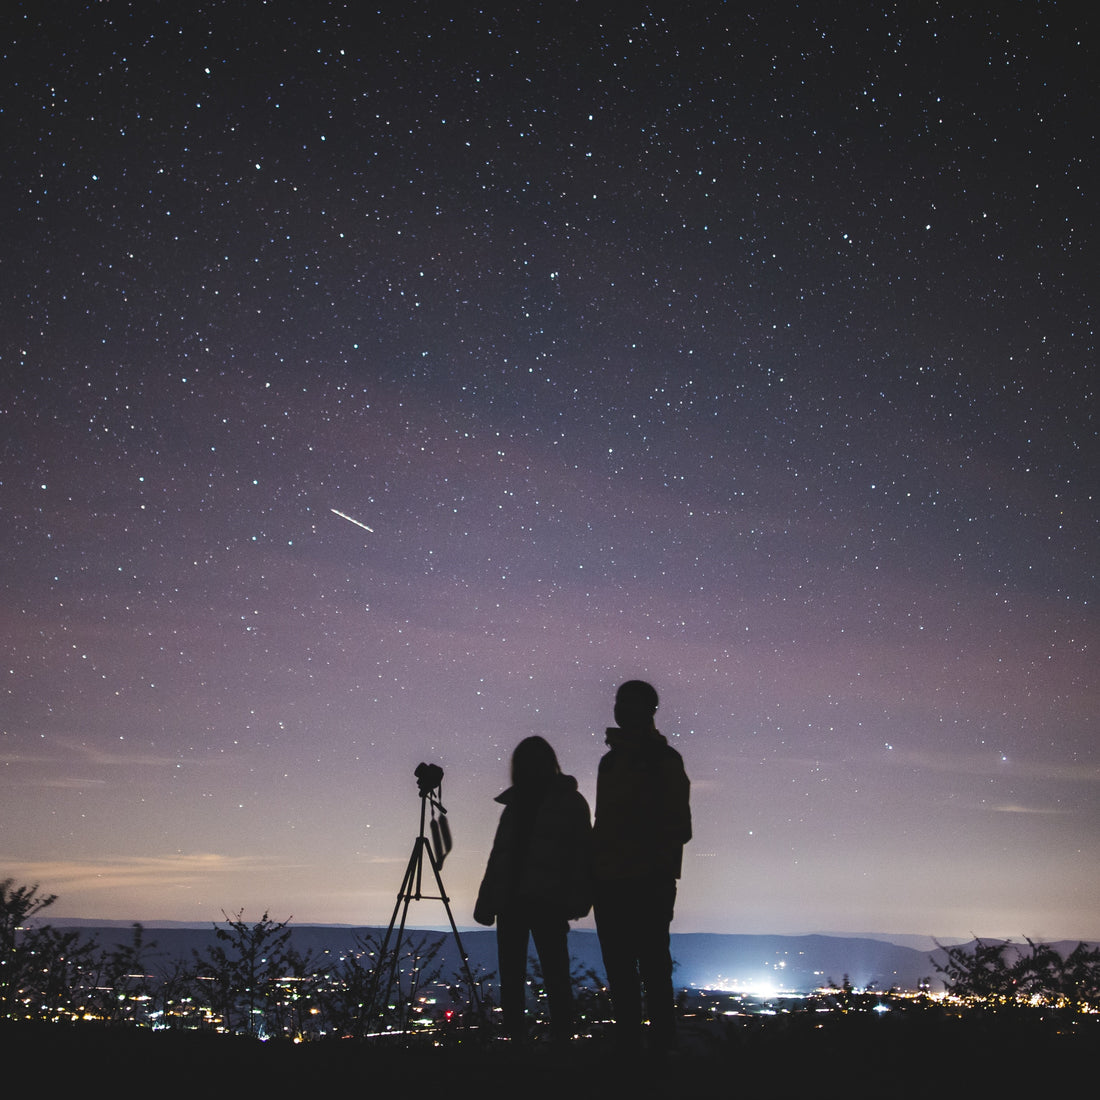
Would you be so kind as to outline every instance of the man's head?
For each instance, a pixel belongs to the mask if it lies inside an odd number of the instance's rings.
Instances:
[[[654,716],[659,704],[657,692],[649,683],[639,680],[632,680],[624,683],[617,689],[614,711],[615,720],[620,729],[655,729]]]

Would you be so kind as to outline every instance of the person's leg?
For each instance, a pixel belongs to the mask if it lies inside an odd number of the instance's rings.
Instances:
[[[540,962],[549,1003],[551,1034],[555,1039],[567,1039],[573,1034],[574,1014],[573,997],[568,946],[568,923],[564,918],[532,919],[531,932]]]
[[[637,960],[638,952],[635,934],[637,915],[634,911],[633,895],[627,883],[602,883],[597,890],[594,908],[597,930],[615,1016],[617,1034],[622,1041],[631,1045],[639,1041],[641,1021],[641,992]]]
[[[501,1006],[505,1031],[512,1039],[521,1039],[526,1036],[525,1003],[526,964],[529,933],[529,927],[524,915],[514,911],[498,913],[497,922],[497,948]]]
[[[669,1049],[676,1045],[672,962],[670,950],[670,926],[673,916],[676,891],[675,879],[651,881],[644,886],[645,901],[638,905],[639,961],[640,976],[645,992],[646,1014],[650,1022],[650,1043],[656,1049]]]

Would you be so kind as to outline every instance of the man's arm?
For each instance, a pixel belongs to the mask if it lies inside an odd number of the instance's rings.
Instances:
[[[665,771],[665,803],[666,825],[669,835],[675,838],[678,843],[685,844],[692,839],[692,824],[690,806],[690,784],[681,756],[671,749]]]

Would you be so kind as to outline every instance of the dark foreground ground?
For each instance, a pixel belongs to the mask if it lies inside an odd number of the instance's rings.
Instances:
[[[772,1098],[879,1096],[891,1097],[1020,1095],[1032,1089],[1040,1095],[1057,1095],[1085,1081],[1095,1085],[1100,1051],[1100,1017],[1065,1026],[1049,1020],[984,1017],[961,1019],[927,1015],[894,1019],[859,1017],[773,1019],[703,1031],[684,1028],[681,1052],[671,1057],[624,1056],[602,1040],[577,1040],[564,1050],[536,1043],[527,1048],[451,1038],[445,1045],[398,1045],[399,1040],[358,1043],[347,1039],[306,1043],[262,1043],[207,1034],[113,1030],[92,1024],[64,1025],[0,1024],[0,1043],[7,1079],[33,1082],[43,1096],[105,1087],[148,1095],[309,1095],[351,1088],[366,1098],[387,1093],[433,1096],[602,1097],[699,1095],[737,1098],[748,1093]]]

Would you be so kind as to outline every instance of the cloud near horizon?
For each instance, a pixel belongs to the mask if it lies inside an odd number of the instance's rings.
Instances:
[[[162,856],[95,860],[22,861],[3,859],[2,863],[10,877],[22,883],[42,884],[44,889],[61,897],[79,891],[146,888],[167,889],[188,889],[213,879],[263,868],[267,873],[275,869],[271,860],[249,856],[228,856],[216,853],[195,853]]]

